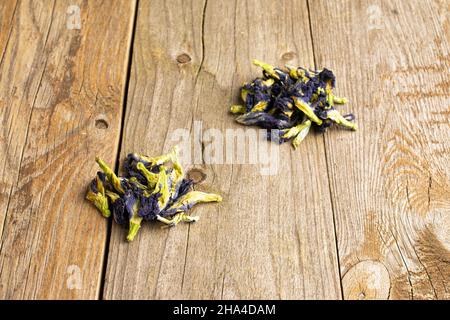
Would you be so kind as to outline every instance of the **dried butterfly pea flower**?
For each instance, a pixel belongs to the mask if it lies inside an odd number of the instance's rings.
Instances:
[[[158,195],[157,206],[158,214],[165,208],[170,198],[169,185],[168,178],[169,180],[168,174],[167,176],[166,168],[163,166],[160,167],[160,172],[158,176],[158,180],[156,184],[155,188],[152,193],[154,195]]]
[[[357,130],[357,124],[348,120],[337,111],[337,110],[334,109],[327,112],[327,118],[335,122],[336,123],[341,125],[345,127],[353,130]]]
[[[186,211],[190,209],[195,205],[199,203],[214,202],[222,202],[222,197],[218,195],[214,194],[206,193],[198,191],[191,191],[178,199],[172,206],[165,210],[164,214],[167,215],[173,215],[173,214]]]
[[[243,85],[241,89],[241,98],[245,104],[241,105],[233,105],[230,109],[231,113],[238,115],[236,121],[245,125],[255,125],[270,130],[276,129],[280,131],[268,132],[268,138],[279,141],[281,143],[291,140],[295,149],[308,133],[311,127],[323,132],[333,123],[352,130],[357,130],[354,115],[350,114],[342,116],[335,108],[335,104],[346,104],[348,99],[335,96],[333,92],[336,82],[335,76],[331,70],[325,69],[319,71],[306,69],[301,67],[286,66],[286,69],[277,68],[255,59],[254,64],[262,68],[263,76]]]
[[[107,195],[106,197],[105,184],[106,180],[105,176],[102,172],[98,172],[97,175],[90,184],[86,196],[86,198],[90,201],[97,207],[104,217],[108,217],[112,214],[109,209]]]
[[[230,109],[231,113],[236,114],[241,114],[246,113],[246,109],[245,106],[241,105],[232,105]]]
[[[308,134],[311,127],[312,123],[310,120],[306,120],[301,124],[297,126],[298,133],[295,137],[292,142],[293,147],[296,148],[299,146],[299,145],[304,139]]]
[[[222,202],[222,197],[218,195],[206,193],[198,191],[192,191],[182,196],[171,206],[163,211],[163,216],[158,216],[158,220],[170,226],[174,226],[180,222],[193,222],[198,221],[199,217],[192,217],[188,215],[184,212],[190,209],[195,205],[199,203],[214,202]],[[171,219],[165,218],[167,216],[173,216]]]
[[[180,197],[184,196],[186,194],[191,191],[192,187],[194,183],[193,180],[185,178],[183,178],[176,188],[174,192],[173,193],[171,200],[169,204],[170,205]]]
[[[251,112],[244,114],[237,117],[236,120],[239,123],[247,125],[256,125],[266,129],[281,129],[285,128],[289,126],[289,122],[285,120],[277,118],[269,113],[261,112]]]
[[[144,178],[144,180],[147,184],[148,189],[149,188],[153,188],[155,187],[157,182],[158,182],[158,174],[154,173],[148,169],[147,168],[142,162],[138,162],[136,165],[137,171],[138,169]]]
[[[129,230],[127,235],[127,239],[128,241],[132,241],[137,234],[141,226],[141,221],[142,223],[143,218],[138,215],[139,208],[140,202],[133,196],[127,199],[130,201],[125,201],[125,206],[127,210],[130,215],[129,226]]]
[[[118,194],[111,192],[107,192],[107,193],[109,200],[110,206],[115,222],[121,225],[123,225],[127,224],[130,218],[130,216],[128,212],[125,207],[125,198],[121,198]]]
[[[169,226],[174,226],[181,222],[192,222],[197,221],[199,217],[192,217],[185,212],[198,203],[215,201],[219,202],[223,200],[220,196],[191,190],[194,181],[185,178],[183,169],[178,160],[178,150],[175,146],[168,154],[152,158],[137,154],[129,154],[124,163],[124,177],[119,177],[99,158],[95,159],[102,170],[90,184],[86,197],[90,201],[100,210],[105,217],[109,217],[112,213],[115,222],[122,225],[127,225],[129,229],[127,237],[127,241],[132,241],[140,229],[142,221],[157,220]]]
[[[322,120],[320,119],[319,118],[309,104],[309,103],[300,98],[295,97],[293,98],[295,106],[301,111],[312,121],[320,125],[322,124]]]
[[[106,176],[109,183],[113,186],[116,191],[122,194],[124,193],[124,190],[122,186],[122,181],[124,180],[119,179],[112,170],[108,167],[104,161],[97,157],[96,156],[96,161]]]

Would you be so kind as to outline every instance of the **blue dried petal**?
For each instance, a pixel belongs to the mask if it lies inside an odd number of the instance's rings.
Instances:
[[[246,108],[247,112],[248,112],[253,109],[253,107],[257,104],[262,101],[269,101],[270,99],[270,95],[266,93],[259,91],[258,92],[252,93],[247,94],[246,104]]]
[[[254,112],[250,113],[247,113],[236,118],[237,122],[247,125],[256,125],[266,129],[282,129],[288,127],[289,125],[288,121],[278,119],[270,114],[263,112]]]
[[[170,200],[167,206],[168,207],[180,197],[181,197],[191,191],[192,187],[194,183],[193,180],[184,178],[177,187],[174,194],[172,195]]]
[[[182,196],[184,197],[179,197],[177,202],[172,205],[162,212],[162,217],[168,217],[173,215],[177,213],[186,211],[190,209],[195,205],[199,203],[212,202],[222,202],[222,197],[216,194],[211,194],[198,191],[192,191]]]
[[[277,96],[281,94],[283,90],[283,88],[282,84],[278,83],[274,83],[276,84],[272,85],[271,90],[271,95],[273,96]]]
[[[137,200],[136,196],[133,192],[132,190],[127,190],[124,195],[123,197],[125,202],[125,207],[128,213],[130,218],[133,214],[133,207]]]
[[[128,224],[130,217],[125,207],[125,201],[122,197],[111,203],[111,207],[113,215],[115,222],[121,225],[123,225]]]
[[[139,170],[137,170],[136,166],[139,161],[140,163],[140,159],[134,154],[128,154],[124,162],[123,166],[125,175],[128,177],[134,177],[141,183],[145,183],[145,178]]]
[[[275,98],[274,101],[273,106],[281,111],[289,111],[293,110],[293,102],[292,98],[288,97],[282,97],[278,98]]]
[[[191,190],[194,183],[193,180],[189,179],[183,179],[178,189],[178,193],[176,198],[183,196],[189,192]]]
[[[332,71],[325,68],[319,73],[319,75],[318,76],[321,82],[326,83],[330,82],[331,83],[331,87],[334,88],[335,86],[335,77]]]
[[[97,194],[99,192],[97,184],[97,180],[95,177],[91,182],[89,186],[90,189],[93,193]],[[98,173],[97,174],[98,176]]]
[[[327,119],[327,111],[326,109],[316,108],[315,107],[314,112],[320,119],[325,120]]]
[[[317,125],[314,127],[317,131],[322,133],[326,131],[326,129],[330,127],[333,123],[330,119],[324,119],[321,125]]]
[[[147,169],[148,170],[153,173],[158,173],[159,171],[159,165],[153,165],[147,161],[144,160],[137,155],[135,154],[128,154],[126,159],[124,163],[124,169],[125,177],[128,178],[135,177],[139,182],[146,185],[147,181],[145,177],[140,170],[137,169],[137,165],[138,163],[142,163]]]
[[[140,197],[140,207],[138,212],[138,216],[142,217],[145,220],[149,221],[151,220],[155,220],[157,216],[161,212],[161,208],[159,208],[158,202],[159,198],[163,195],[160,193],[155,193],[147,197],[145,196]]]

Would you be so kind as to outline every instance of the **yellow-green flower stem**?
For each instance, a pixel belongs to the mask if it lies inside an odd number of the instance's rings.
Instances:
[[[141,223],[143,218],[141,217],[134,217],[130,219],[129,224],[129,231],[126,239],[128,240],[126,241],[133,241],[139,230],[141,226]]]
[[[165,224],[169,227],[172,227],[177,225],[178,223],[183,222],[195,222],[199,220],[199,216],[191,216],[185,213],[177,213],[171,218],[170,219],[157,215],[157,220]]]
[[[322,124],[322,120],[319,118],[317,116],[314,112],[312,108],[304,101],[301,99],[297,97],[292,97],[294,102],[295,106],[299,109],[312,121],[320,125]]]
[[[86,195],[86,199],[92,202],[102,214],[104,217],[108,217],[111,215],[108,204],[108,200],[105,194],[105,188],[103,184],[103,182],[98,175],[96,175],[95,180],[95,181],[97,192],[95,192],[89,188],[87,193]]]
[[[275,82],[275,80],[271,78],[268,79],[263,81],[262,80],[262,84],[267,87],[271,87]]]
[[[259,101],[251,110],[250,112],[257,112],[264,111],[267,106],[267,101]]]
[[[160,170],[158,177],[158,183],[157,181],[154,191],[151,193],[155,194],[160,193],[161,195],[158,200],[158,205],[160,209],[165,208],[167,204],[170,199],[170,195],[168,183],[168,178],[165,167],[161,165]]]
[[[184,172],[177,155],[173,161],[173,169],[171,173],[171,179],[172,183],[170,191],[170,197],[172,197],[173,196],[178,185],[183,180],[184,176]]]
[[[334,104],[345,104],[348,102],[347,98],[343,97],[338,97],[333,94],[332,89],[327,89],[326,91],[327,97],[327,101],[330,107],[330,108],[334,106]]]
[[[298,125],[287,129],[286,133],[282,135],[282,138],[289,139],[296,136],[299,132],[300,130],[300,126],[302,125]]]
[[[303,69],[294,67],[289,65],[285,65],[285,66],[289,72],[290,77],[296,80],[301,79],[302,83],[306,83],[310,80],[309,79],[306,75],[306,73]]]
[[[310,120],[307,120],[298,126],[298,128],[299,132],[298,132],[297,136],[293,139],[292,144],[295,150],[305,138],[308,134],[310,130],[312,123]]]
[[[113,186],[115,190],[124,195],[124,191],[121,185],[120,180],[116,175],[106,164],[103,160],[98,157],[96,157],[96,161],[100,167],[102,171],[106,174],[108,180]]]
[[[248,90],[244,88],[242,88],[241,91],[241,98],[243,102],[246,102],[247,94],[248,96]]]
[[[333,106],[334,108],[334,96],[332,92],[332,90],[327,88],[326,91],[326,100],[328,103],[328,109],[332,108]]]
[[[221,202],[223,198],[219,195],[210,193],[206,193],[199,191],[191,191],[183,196],[170,207],[169,206],[168,211],[172,211],[175,210],[175,213],[182,212],[184,211],[186,207],[192,204],[211,202]]]
[[[144,190],[148,190],[148,187],[145,185],[139,182],[137,178],[136,177],[132,177],[128,179],[130,180],[129,181],[139,188]]]
[[[173,161],[173,159],[177,157],[178,151],[178,147],[176,146],[174,146],[168,154],[164,155],[158,157],[150,158],[151,161],[150,162],[154,165],[161,165],[167,162],[172,161]]]
[[[348,99],[344,97],[338,97],[333,95],[333,99],[334,103],[339,104],[344,104],[348,103]]]
[[[129,182],[133,184],[139,188],[143,190],[143,194],[145,197],[149,197],[151,194],[151,190],[145,185],[139,182],[136,177],[131,177],[130,179],[129,177]]]
[[[277,74],[273,66],[270,65],[255,59],[253,60],[253,64],[260,67],[269,75],[274,78],[278,80],[280,79],[279,75]]]
[[[327,118],[335,122],[336,123],[345,127],[356,131],[358,127],[356,123],[349,121],[342,116],[337,110],[329,110],[327,114]]]
[[[139,171],[144,175],[146,179],[148,184],[148,188],[149,188],[153,189],[158,181],[158,174],[153,173],[148,170],[144,165],[143,163],[139,162],[138,162],[136,166]]]
[[[120,197],[119,195],[111,191],[107,190],[106,191],[106,195],[111,201],[113,203],[119,199]]]
[[[230,108],[230,112],[234,114],[242,114],[246,113],[246,108],[242,105],[232,105]]]
[[[169,225],[171,224],[171,220],[163,217],[159,215],[156,215],[156,219],[161,222],[165,224]]]
[[[103,194],[99,192],[100,193],[95,193],[91,190],[89,189],[86,195],[86,199],[92,202],[95,206],[102,214],[106,218],[110,217],[111,213],[109,209],[107,197]]]
[[[288,117],[290,118],[292,116],[293,112],[294,111],[283,111],[283,115],[284,114]]]
[[[298,78],[301,78],[302,82],[307,83],[310,79],[306,76],[306,72],[304,70],[300,69],[299,70],[298,68],[297,73]]]
[[[297,71],[297,68],[294,67],[289,65],[285,65],[285,66],[287,69],[289,73],[289,76],[294,79],[296,80],[300,79],[299,78]]]
[[[127,241],[133,241],[139,230],[140,229],[143,218],[138,216],[139,203],[138,199],[134,204],[132,208],[133,214],[129,222],[129,231],[127,237]]]
[[[142,160],[151,164],[152,165],[160,165],[173,160],[173,158],[177,155],[178,151],[178,147],[174,146],[168,154],[163,155],[156,157],[148,157],[143,155],[137,154],[135,155]]]

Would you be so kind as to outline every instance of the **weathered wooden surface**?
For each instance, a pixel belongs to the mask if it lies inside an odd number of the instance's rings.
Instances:
[[[450,183],[448,167],[450,163],[449,2],[444,0],[389,1],[385,0],[201,1],[139,0],[137,10],[135,1],[10,1],[0,2],[0,164],[0,298],[166,299],[179,298],[204,298],[449,299],[450,288]],[[195,188],[223,194],[223,203],[197,206],[192,213],[201,217],[199,223],[161,230],[158,225],[145,224],[132,244],[125,241],[126,229],[109,225],[84,198],[85,188],[97,169],[93,159],[97,154],[114,166],[120,149],[120,161],[129,151],[158,155],[175,144],[174,133],[184,128],[193,134],[201,121],[203,134],[214,128],[224,136],[226,129],[248,129],[237,125],[227,111],[230,104],[238,102],[238,86],[260,73],[250,63],[253,57],[277,65],[288,64],[331,68],[337,75],[338,93],[351,99],[342,109],[355,113],[361,130],[354,132],[331,129],[324,136],[311,134],[295,152],[288,144],[279,147],[265,142],[257,147],[274,146],[280,155],[277,175],[261,176],[261,164],[206,164],[210,143],[190,139],[193,164],[188,167],[204,171],[207,179]],[[67,23],[76,23],[71,5],[80,6],[81,29],[69,29]],[[126,113],[122,115],[124,95],[127,94]]]
[[[0,207],[0,298],[15,299],[28,298],[98,298],[107,230],[107,224],[84,199],[86,186],[95,171],[94,157],[97,153],[111,162],[115,162],[121,121],[121,114],[132,21],[135,4],[131,2],[71,1],[2,1],[0,12],[0,106],[2,127],[0,145],[1,190]],[[78,5],[81,25],[78,25],[76,8],[72,5]]]
[[[449,121],[450,93],[449,83],[450,69],[449,47],[450,33],[449,17],[450,1],[417,1],[310,1],[314,49],[317,65],[331,67],[337,74],[339,91],[350,98],[349,108],[357,115],[361,130],[356,133],[333,131],[325,136],[330,182],[335,213],[344,298],[437,299],[448,299],[450,286],[450,183],[449,179],[450,141]]]
[[[322,298],[335,299],[341,297],[331,205],[322,137],[313,135],[296,153],[287,144],[278,150],[282,155],[277,175],[261,176],[259,166],[233,164],[195,165],[207,174],[207,180],[197,188],[220,193],[225,198],[221,204],[200,206],[192,212],[202,218],[195,225],[181,225],[171,230],[145,226],[133,244],[124,243],[124,229],[114,227],[111,239],[104,298],[267,298]],[[264,59],[278,64],[289,63],[312,65],[313,60],[306,1],[278,3],[270,1],[244,2],[212,1],[203,2],[195,1],[190,2],[140,1],[139,5],[129,97],[127,107],[122,158],[131,151],[157,155],[172,146],[171,133],[180,127],[193,130],[193,122],[201,120],[204,130],[214,128],[224,132],[228,128],[239,128],[227,111],[230,104],[237,101],[237,87],[260,71],[250,65],[252,58]],[[180,63],[183,54],[188,55],[191,61]]]

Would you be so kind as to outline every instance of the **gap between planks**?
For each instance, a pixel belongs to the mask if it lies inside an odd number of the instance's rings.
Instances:
[[[137,21],[139,9],[139,0],[135,0],[135,6],[130,26],[130,35],[128,45],[129,50],[128,51],[126,69],[126,75],[124,83],[122,105],[120,130],[117,145],[117,153],[114,166],[114,170],[117,175],[119,172],[121,151],[126,112],[128,95],[131,72],[133,56],[134,41],[135,37]],[[105,248],[101,271],[99,292],[98,293],[98,300],[103,300],[104,289],[106,273],[108,265],[109,248],[112,230],[113,218],[108,220],[107,231],[105,242]]]
[[[327,174],[329,197],[330,197],[332,213],[332,218],[335,242],[337,264],[338,270],[341,299],[343,300],[345,299],[342,281],[341,267],[340,260],[337,232],[334,202],[333,202],[332,198],[331,179],[330,174],[331,174],[328,161],[329,161],[327,153],[326,141],[325,133],[322,137]],[[311,11],[310,0],[305,0],[307,5],[308,15],[308,22],[310,34],[314,66],[314,70],[318,68],[314,43],[314,34],[311,19]]]

